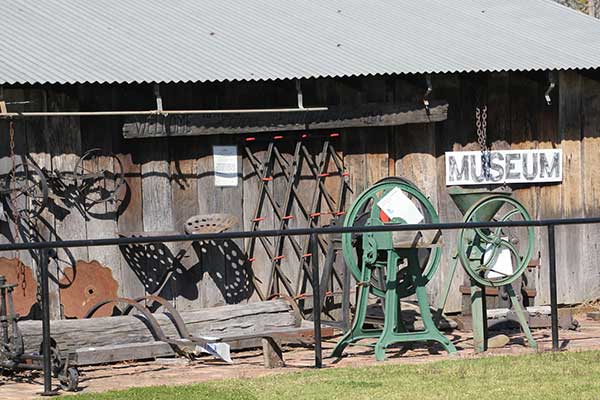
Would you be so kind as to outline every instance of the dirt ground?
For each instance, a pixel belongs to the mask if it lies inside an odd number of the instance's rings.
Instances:
[[[234,365],[228,365],[208,358],[191,362],[184,359],[160,359],[152,361],[123,363],[81,368],[81,391],[86,393],[146,386],[188,384],[219,379],[244,378],[297,371],[314,367],[314,351],[310,348],[295,345],[283,348],[286,367],[277,369],[267,369],[263,367],[262,351],[256,350],[233,353]],[[600,322],[588,320],[583,316],[576,316],[581,325],[577,331],[560,330],[560,344],[562,350],[600,350]],[[366,346],[350,346],[347,350],[348,355],[338,360],[329,356],[338,338],[334,337],[326,340],[323,344],[324,368],[331,368],[373,365],[377,364],[371,348]],[[449,358],[444,351],[416,344],[409,350],[394,348],[388,350],[386,363],[418,363],[429,362]],[[0,399],[4,400],[40,398],[38,394],[42,389],[42,376],[37,376],[20,382],[0,377]],[[458,349],[460,358],[481,357],[473,352],[470,332],[461,332],[456,330],[449,334]],[[533,352],[524,345],[523,334],[509,334],[511,342],[503,348],[490,350],[487,354],[521,354]],[[546,329],[534,330],[534,337],[538,342],[540,351],[547,351],[551,349],[550,331]]]

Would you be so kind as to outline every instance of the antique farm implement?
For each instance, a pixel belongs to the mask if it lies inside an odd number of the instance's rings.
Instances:
[[[392,344],[420,341],[434,341],[439,343],[450,353],[456,353],[454,345],[435,326],[427,297],[426,286],[438,269],[441,257],[441,233],[437,231],[415,232],[372,232],[354,236],[349,233],[342,234],[342,243],[345,261],[358,283],[358,297],[355,316],[351,329],[340,340],[333,351],[333,355],[339,357],[346,346],[361,339],[376,338],[375,355],[377,360],[383,360],[385,356],[385,348]],[[375,184],[359,196],[346,215],[344,226],[398,224],[437,223],[439,219],[435,209],[424,194],[408,181],[400,178],[387,178]],[[416,295],[419,310],[425,330],[408,332],[401,318],[401,300]],[[365,329],[369,294],[383,299],[384,311],[384,329]]]
[[[65,170],[40,168],[33,160],[25,156],[14,156],[12,160],[21,159],[14,162],[10,171],[0,176],[0,200],[2,200],[2,207],[7,206],[13,216],[36,218],[46,209],[50,200],[61,200],[65,205],[77,207],[85,217],[87,211],[98,204],[114,201],[124,183],[123,167],[121,162],[115,155],[102,155],[101,149],[91,149],[83,154],[76,162],[72,170]]]
[[[43,353],[40,346],[40,352],[26,352],[22,333],[17,322],[19,315],[14,312],[13,294],[14,288],[18,285],[8,284],[3,276],[0,276],[0,371],[4,374],[18,374],[24,371],[39,370],[43,370]],[[76,391],[79,383],[79,374],[77,368],[70,363],[70,358],[62,356],[55,344],[51,344],[51,362],[52,374],[57,377],[63,389],[69,391]]]
[[[470,280],[471,292],[471,304],[475,347],[476,351],[485,351],[487,347],[487,322],[485,298],[485,287],[504,287],[510,298],[512,307],[531,347],[536,348],[536,343],[527,324],[524,311],[512,285],[525,271],[533,255],[534,241],[534,227],[510,227],[461,229],[458,234],[457,250],[438,310],[438,318],[442,313],[456,268],[459,260]],[[530,221],[531,217],[523,205],[511,196],[509,191],[491,191],[479,189],[466,189],[454,187],[449,189],[449,194],[464,216],[463,222],[516,221]]]

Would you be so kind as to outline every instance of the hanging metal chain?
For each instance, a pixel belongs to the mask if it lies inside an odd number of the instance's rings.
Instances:
[[[480,147],[483,173],[483,175],[486,179],[486,180],[490,178],[490,166],[491,156],[489,147],[487,145],[487,105],[481,109],[477,106],[475,113],[476,119],[477,135],[477,139]]]
[[[9,123],[9,139],[10,153],[12,165],[11,176],[11,182],[12,180],[10,191],[11,194],[10,199],[13,211],[12,213],[13,221],[13,229],[12,233],[15,243],[17,242],[19,221],[18,210],[16,202],[17,190],[17,174],[16,170],[17,166],[14,135],[15,137],[14,123],[11,119]],[[17,281],[22,290],[24,296],[27,285],[25,273],[25,266],[20,259],[20,251],[16,249],[17,271]]]

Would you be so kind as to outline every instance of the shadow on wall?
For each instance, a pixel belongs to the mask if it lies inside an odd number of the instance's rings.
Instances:
[[[219,243],[212,241],[192,243],[188,248],[180,250],[175,256],[166,244],[136,244],[120,246],[120,250],[127,263],[144,286],[147,293],[154,294],[170,300],[180,297],[190,300],[200,300],[203,280],[210,279],[218,289],[226,304],[234,304],[239,303],[250,298],[254,290],[252,283],[252,271],[247,260],[243,255],[243,251],[231,239]],[[185,265],[185,259],[192,259],[196,261],[193,265]]]

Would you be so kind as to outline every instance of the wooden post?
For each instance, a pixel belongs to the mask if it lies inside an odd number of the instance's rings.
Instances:
[[[262,337],[262,347],[263,351],[264,363],[265,368],[275,368],[284,367],[285,365],[281,348],[277,342],[271,337]]]

